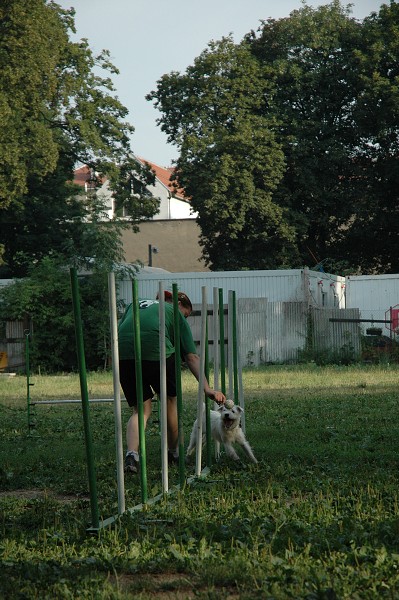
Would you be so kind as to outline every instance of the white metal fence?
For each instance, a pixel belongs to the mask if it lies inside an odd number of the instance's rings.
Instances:
[[[265,298],[237,298],[237,331],[241,366],[256,366],[267,363],[295,363],[308,351],[335,358],[352,356],[356,358],[360,356],[361,346],[361,328],[359,324],[360,311],[356,309],[309,308],[306,302],[270,302]],[[5,346],[8,356],[8,370],[23,370],[25,363],[24,323],[12,321],[7,324],[7,338]],[[192,314],[188,319],[195,340],[198,346],[201,338],[201,305],[196,304]],[[209,359],[213,361],[213,306],[208,304],[208,325]],[[228,361],[228,308],[226,303],[224,310],[225,356]]]

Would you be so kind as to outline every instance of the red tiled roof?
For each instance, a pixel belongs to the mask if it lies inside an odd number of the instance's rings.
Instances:
[[[188,200],[185,196],[182,188],[175,189],[170,178],[174,171],[173,167],[162,167],[152,162],[137,156],[137,159],[143,164],[148,164],[155,173],[156,178],[177,198],[180,199]],[[85,165],[74,171],[74,178],[73,183],[84,187],[86,183],[90,180],[90,176],[91,172],[90,168]]]
[[[74,171],[74,176],[73,183],[81,186],[84,187],[86,182],[88,182],[88,181],[90,177],[90,171],[89,167],[85,166],[82,166]]]
[[[91,174],[91,170],[88,166],[84,165],[84,166],[80,167],[74,171],[74,176],[73,183],[79,185],[83,187],[90,182]],[[100,178],[101,183],[104,183],[107,179],[103,177],[104,178]]]
[[[177,188],[177,190],[174,188],[173,183],[170,178],[174,171],[173,167],[162,167],[152,162],[147,160],[140,157],[136,157],[144,164],[148,164],[155,173],[156,178],[166,187],[170,190],[173,195],[178,198],[187,200],[184,194],[184,190],[181,188]]]

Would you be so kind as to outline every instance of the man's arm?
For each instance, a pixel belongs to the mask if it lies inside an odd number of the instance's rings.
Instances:
[[[185,361],[189,369],[194,376],[199,382],[200,376],[200,360],[198,355],[193,353],[188,353],[185,357]],[[226,399],[223,393],[210,388],[209,384],[205,376],[204,379],[204,392],[207,396],[215,401],[219,404],[224,404]]]

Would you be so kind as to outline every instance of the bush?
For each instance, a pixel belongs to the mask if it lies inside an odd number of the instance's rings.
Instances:
[[[30,354],[32,369],[39,368],[44,372],[71,371],[76,370],[78,366],[76,352],[74,320],[69,270],[61,267],[55,260],[46,258],[31,271],[29,279],[17,280],[14,284],[1,290],[0,318],[3,323],[7,320],[29,319],[32,332]],[[82,321],[87,369],[105,368],[109,358],[109,321],[107,279],[105,274],[94,273],[79,278]]]

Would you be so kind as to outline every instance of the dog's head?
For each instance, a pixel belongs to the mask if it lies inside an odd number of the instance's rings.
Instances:
[[[239,426],[243,409],[239,405],[235,405],[230,408],[226,408],[226,406],[222,405],[217,409],[221,416],[221,420],[224,428],[229,429],[233,429]]]

